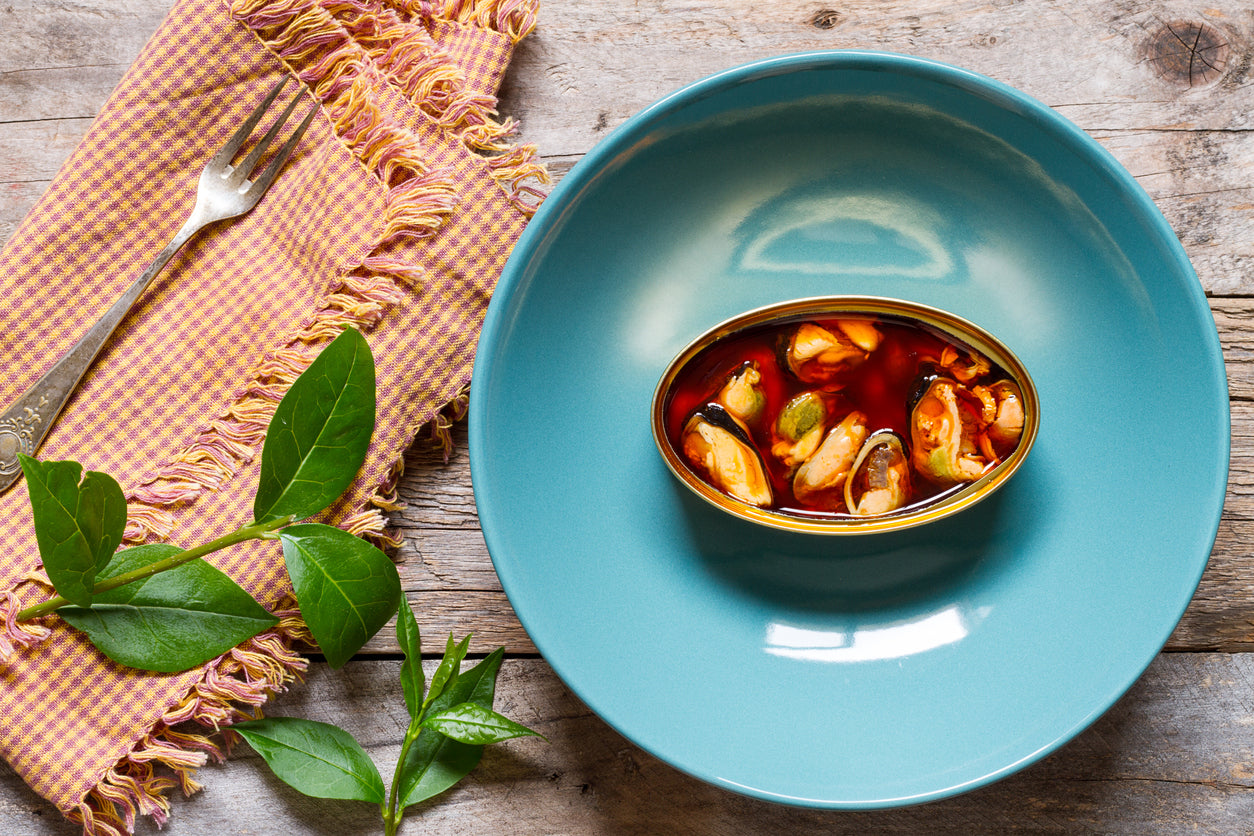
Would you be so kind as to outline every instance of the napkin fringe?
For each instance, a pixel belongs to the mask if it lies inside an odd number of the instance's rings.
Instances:
[[[177,786],[187,797],[203,788],[193,777],[195,770],[210,761],[223,762],[233,740],[231,735],[217,742],[208,735],[222,731],[237,721],[260,717],[260,707],[272,696],[302,678],[309,663],[292,647],[313,641],[293,601],[286,598],[274,612],[280,618],[278,625],[233,649],[208,665],[200,681],[190,689],[184,700],[167,711],[151,732],[134,744],[128,754],[107,771],[67,817],[83,826],[85,836],[123,836],[133,832],[138,816],[148,816],[160,829],[170,814],[168,793]]]
[[[513,204],[529,218],[546,195],[530,183],[548,184],[552,181],[534,145],[510,146],[509,141],[518,130],[515,119],[497,120],[497,99],[490,94],[468,92],[463,71],[423,30],[407,24],[398,10],[429,25],[439,21],[490,29],[504,35],[513,45],[532,31],[538,18],[537,0],[451,0],[440,5],[429,2],[394,2],[395,9],[382,4],[321,1],[304,9],[304,18],[270,46],[280,54],[302,51],[305,41],[328,41],[337,27],[342,27],[389,80],[440,127],[458,136],[469,148],[485,157],[489,176],[501,186]],[[319,4],[328,11],[324,16],[313,11]]]
[[[340,137],[387,187],[385,225],[373,252],[353,269],[335,279],[307,323],[280,348],[270,353],[254,370],[244,392],[167,463],[128,492],[128,519],[123,539],[130,544],[168,540],[176,525],[171,509],[196,501],[206,490],[218,490],[257,454],[278,401],[312,360],[312,346],[333,338],[347,326],[367,330],[404,297],[405,289],[422,284],[423,269],[379,255],[395,238],[430,236],[454,208],[456,194],[448,172],[427,170],[415,138],[406,130],[386,124],[370,87],[376,80],[361,50],[321,6],[300,0],[237,0],[232,10],[252,27],[279,27],[266,44],[290,57],[301,55],[314,66],[301,74],[315,91]],[[430,3],[407,3],[419,15],[440,14],[453,21],[490,25],[517,41],[535,25],[535,0],[451,0],[438,7]],[[394,472],[376,491],[369,505],[351,514],[340,523],[355,535],[370,537],[384,547],[400,545],[385,516],[400,473]],[[0,599],[0,661],[48,636],[47,627],[14,618],[21,606],[11,591]],[[548,177],[525,145],[486,162],[501,177]],[[447,461],[453,447],[449,427],[466,411],[464,390],[427,422]],[[483,104],[472,97],[436,96],[473,129],[489,125],[486,113],[474,111]],[[441,78],[460,77],[460,71],[439,75],[436,62],[423,65],[429,87]],[[316,61],[309,52],[334,42]],[[504,136],[502,126],[476,137]],[[540,194],[516,184],[518,194]],[[391,68],[399,70],[399,58],[393,55]]]
[[[391,77],[404,78],[406,95],[427,96],[422,109],[444,126],[461,126],[459,135],[473,150],[498,152],[484,161],[492,178],[507,188],[511,201],[528,216],[543,195],[529,181],[550,182],[533,146],[509,147],[502,142],[515,128],[513,121],[494,122],[495,98],[462,93],[463,76],[445,52],[401,33],[394,12],[347,1],[330,4],[347,16],[362,44],[319,0],[234,0],[230,10],[309,86],[326,112],[337,135],[386,188],[384,227],[372,251],[355,269],[337,278],[304,327],[260,363],[244,393],[163,467],[129,492],[130,513],[126,535],[127,543],[169,538],[174,524],[168,508],[195,501],[205,490],[218,490],[256,455],[279,399],[313,357],[307,347],[333,338],[347,326],[367,330],[424,277],[420,267],[387,259],[382,253],[396,239],[432,236],[456,206],[456,191],[449,172],[429,169],[416,139],[408,130],[386,122],[373,91],[380,79],[375,61],[384,62]],[[536,0],[450,0],[444,3],[398,3],[399,7],[421,17],[487,25],[516,41],[535,27]],[[388,545],[399,544],[386,533],[386,519],[377,507],[360,509],[345,522],[347,529]],[[447,456],[451,450],[450,418],[438,412],[429,423]]]
[[[173,517],[167,509],[197,500],[206,490],[218,490],[252,459],[261,445],[275,408],[293,381],[312,362],[313,346],[334,338],[347,326],[369,331],[413,287],[423,282],[422,268],[380,255],[396,239],[433,235],[456,206],[456,193],[450,172],[428,169],[416,138],[403,128],[386,123],[372,89],[378,78],[360,49],[320,6],[298,2],[235,2],[232,12],[249,25],[265,29],[259,36],[277,55],[309,61],[312,66],[298,72],[324,108],[337,135],[386,188],[384,225],[373,251],[353,269],[335,278],[308,321],[256,367],[244,392],[170,461],[128,493],[130,516],[126,535],[128,543],[167,538],[173,531]],[[398,544],[386,532],[386,520],[377,507],[361,509],[341,523],[349,531],[374,538],[385,545]]]
[[[465,94],[463,74],[443,51],[383,17],[353,19],[354,27],[375,27],[376,38],[361,41],[379,54],[368,55],[322,6],[300,0],[234,0],[231,10],[311,88],[338,136],[385,187],[385,219],[377,243],[359,265],[335,279],[304,325],[257,366],[242,394],[165,465],[129,493],[128,542],[169,538],[175,524],[171,510],[223,485],[257,454],[278,401],[313,358],[315,347],[350,326],[367,331],[425,277],[420,267],[386,258],[388,245],[401,239],[431,236],[455,208],[457,196],[450,172],[428,168],[413,134],[384,120],[374,93],[382,67],[441,126],[485,158],[486,169],[520,211],[529,216],[543,194],[529,183],[550,181],[532,146],[510,147],[505,140],[517,129],[513,120],[495,121],[495,97]],[[121,836],[132,831],[138,816],[149,816],[159,828],[169,817],[168,793],[176,786],[189,795],[201,788],[192,775],[210,759],[222,760],[233,736],[218,741],[209,736],[242,719],[258,716],[265,701],[305,673],[307,661],[292,649],[297,641],[312,641],[293,604],[277,626],[208,664],[199,682],[107,773],[68,815],[90,836]],[[399,1],[396,5],[418,16],[492,28],[516,42],[535,26],[536,0],[446,0],[442,3]],[[371,501],[339,521],[346,530],[395,546],[400,542],[388,533],[386,512],[399,507],[397,489],[404,463],[399,459],[374,491]],[[0,599],[0,646],[30,644],[47,633],[47,627],[15,622],[16,600]],[[425,423],[448,457],[452,447],[451,424],[464,416],[468,399],[465,388]],[[333,4],[342,14],[360,16],[371,7],[347,0]]]
[[[469,384],[467,383],[452,400],[439,411],[435,415],[428,423],[431,438],[441,449],[444,464],[448,464],[455,446],[451,431],[454,424],[464,419],[468,413],[469,403]]]
[[[130,542],[169,538],[175,523],[169,508],[197,500],[206,490],[218,490],[242,468],[262,445],[273,413],[288,388],[313,359],[308,347],[336,337],[346,326],[366,330],[383,317],[387,308],[404,298],[400,284],[414,281],[421,272],[410,265],[394,265],[380,257],[367,258],[354,273],[339,277],[315,314],[283,349],[273,352],[256,369],[245,393],[154,475],[128,493],[128,524],[123,536]],[[386,519],[374,508],[366,508],[339,523],[356,535],[368,535],[386,545],[400,545],[386,534]]]
[[[536,146],[530,144],[511,146],[508,141],[517,133],[518,123],[512,119],[497,121],[497,98],[487,95],[464,95],[450,105],[440,123],[458,134],[467,146],[485,156],[490,177],[503,188],[513,205],[528,217],[532,216],[546,195],[532,184],[548,185],[552,182],[546,167],[540,160]],[[441,19],[464,25],[473,25],[499,32],[516,44],[534,29],[538,18],[538,0],[447,0],[441,4],[423,0],[419,2],[397,2],[400,6],[425,19]]]
[[[385,512],[398,510],[403,507],[398,492],[399,483],[404,469],[404,457],[398,457],[387,474],[375,488],[368,505],[342,519],[338,525],[350,533],[369,539],[382,549],[389,550],[399,549],[403,544],[403,537],[389,528],[390,521]]]
[[[23,606],[19,596],[13,588],[4,592],[0,599],[0,662],[5,662],[19,649],[29,647],[47,638],[51,633],[50,628],[32,621],[18,621],[16,616]]]
[[[402,0],[395,5],[426,18],[437,18],[491,29],[505,35],[515,44],[532,31],[536,23],[538,6],[533,0],[439,0]]]

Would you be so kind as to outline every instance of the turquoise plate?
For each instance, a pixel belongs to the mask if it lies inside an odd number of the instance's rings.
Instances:
[[[1088,136],[1038,102],[995,81],[960,69],[904,56],[839,52],[781,56],[695,82],[633,117],[576,164],[536,214],[503,274],[483,328],[471,394],[470,459],[483,532],[505,591],[537,648],[580,699],[626,737],[682,770],[730,790],[799,806],[866,809],[933,800],[986,784],[1044,756],[1085,728],[1127,690],[1164,644],[1196,588],[1216,535],[1227,479],[1229,420],[1226,380],[1213,319],[1193,271],[1169,226],[1130,175]],[[988,500],[949,519],[909,531],[840,540],[771,530],[735,520],[691,496],[668,471],[649,435],[652,390],[672,357],[696,335],[739,312],[787,299],[832,294],[890,295],[953,311],[1001,338],[1032,372],[1041,397],[1041,425],[1035,448],[1014,480]]]

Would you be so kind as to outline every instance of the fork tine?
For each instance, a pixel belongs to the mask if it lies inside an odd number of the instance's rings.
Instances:
[[[276,86],[269,92],[261,103],[247,118],[221,149],[211,158],[206,167],[224,170],[228,165],[262,117],[287,83],[287,78],[285,75]]]
[[[311,108],[309,112],[260,175],[247,190],[246,194],[259,196],[269,187],[311,123],[318,110],[316,106]]]
[[[300,101],[301,96],[297,95],[286,107],[282,113],[264,135],[250,151],[248,155],[233,170],[229,179],[229,183],[234,186],[238,186],[250,175],[260,159],[279,132]]]
[[[7,425],[26,428],[16,443],[0,443],[0,493],[8,488],[21,470],[18,466],[18,454],[25,451],[33,454],[83,376],[118,325],[174,254],[195,234],[209,224],[240,216],[252,209],[274,180],[320,109],[314,100],[302,122],[274,156],[256,181],[248,184],[242,171],[238,182],[232,182],[236,173],[228,164],[286,85],[286,78],[268,93],[261,105],[246,118],[243,124],[202,170],[196,190],[195,202],[184,224],[144,271],[88,332],[0,417],[0,433]],[[299,89],[293,101],[244,163],[249,170],[259,164],[259,159],[294,111],[296,103],[306,97]]]

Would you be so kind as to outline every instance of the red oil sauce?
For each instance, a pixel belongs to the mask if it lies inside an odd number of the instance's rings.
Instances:
[[[878,347],[861,363],[841,373],[838,380],[828,386],[800,381],[782,363],[783,347],[801,322],[808,321],[836,332],[835,319],[808,318],[785,320],[747,329],[716,341],[688,362],[674,382],[665,405],[665,426],[668,437],[675,450],[682,450],[681,432],[692,412],[714,401],[727,379],[747,361],[755,361],[761,374],[760,388],[766,399],[762,417],[749,427],[750,434],[765,463],[775,499],[772,509],[786,514],[815,518],[849,517],[848,513],[817,510],[803,505],[794,499],[790,482],[793,471],[770,453],[775,417],[792,398],[806,391],[832,390],[828,429],[854,409],[866,413],[868,434],[887,428],[910,442],[910,399],[922,372],[939,359],[945,346],[954,346],[965,356],[975,353],[971,348],[921,323],[906,318],[886,316],[860,316],[851,314],[840,318],[870,320],[883,337]],[[963,486],[941,487],[915,477],[911,502],[902,511],[930,502]],[[991,379],[1006,375],[994,366]]]

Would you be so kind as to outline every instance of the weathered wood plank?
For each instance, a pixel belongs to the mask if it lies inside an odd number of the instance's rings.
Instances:
[[[470,481],[464,422],[455,427],[456,447],[447,466],[434,446],[420,441],[407,455],[401,493],[412,503],[391,519],[405,543],[397,555],[404,587],[417,606],[444,631],[464,632],[473,624],[478,641],[485,643],[489,635],[511,651],[531,652],[532,647],[501,591],[477,523],[473,504],[466,495]],[[1254,400],[1247,400],[1249,377],[1238,378],[1232,391],[1246,387],[1232,405],[1233,440],[1228,495],[1215,547],[1198,591],[1167,647],[1173,650],[1254,650],[1254,531],[1249,524],[1254,518]],[[1249,375],[1248,350],[1242,347],[1249,337],[1239,327],[1254,303],[1241,300],[1216,300],[1216,314],[1231,369]],[[397,646],[386,629],[367,647],[368,652],[395,652]],[[484,653],[495,644],[478,643],[477,649]]]
[[[1247,71],[1238,59],[1249,52],[1249,14],[1221,8],[1201,12],[1182,4],[1111,4],[1080,0],[1027,10],[1019,6],[937,2],[855,3],[833,10],[802,2],[780,3],[769,12],[744,15],[733,0],[681,4],[656,1],[608,10],[600,3],[545,3],[537,32],[523,42],[503,95],[502,110],[523,118],[523,138],[541,144],[559,175],[612,126],[675,87],[735,63],[784,52],[857,46],[898,50],[960,63],[1019,86],[1087,127],[1139,178],[1174,222],[1209,289],[1217,293],[1249,293],[1245,256],[1254,249],[1249,192],[1252,149],[1238,82]],[[0,63],[0,233],[7,235],[85,130],[93,113],[165,12],[169,0],[124,4],[11,4],[5,56]],[[525,653],[532,649],[502,597],[479,534],[464,456],[447,469],[411,468],[400,490],[409,507],[394,520],[408,538],[401,555],[406,587],[441,629],[474,622],[479,635]],[[1250,519],[1251,440],[1242,416],[1234,413],[1233,471],[1225,523],[1199,594],[1172,641],[1176,648],[1248,647],[1251,633],[1248,540],[1240,523]],[[1164,23],[1179,19],[1204,21],[1223,33],[1231,62],[1220,75],[1190,85],[1157,72],[1145,53]],[[1224,344],[1232,396],[1238,401],[1254,398],[1254,375],[1247,328],[1254,306],[1241,299],[1215,298],[1212,305]],[[1088,59],[1099,72],[1075,73]],[[384,639],[370,649],[387,652],[392,644]]]
[[[1210,566],[1169,648],[1254,650],[1254,376],[1250,332],[1254,303],[1254,255],[1254,116],[1248,84],[1254,43],[1254,14],[1233,2],[1198,6],[1178,0],[1057,0],[1048,4],[959,0],[790,0],[747,7],[742,0],[542,0],[540,26],[521,46],[503,92],[501,111],[522,119],[522,140],[535,142],[559,177],[614,126],[673,89],[731,65],[793,51],[859,48],[911,53],[968,67],[1020,88],[1089,131],[1140,181],[1180,236],[1208,291],[1224,349],[1233,404],[1233,453],[1227,505]],[[1244,833],[1254,819],[1254,662],[1248,654],[1180,653],[1162,655],[1123,703],[1058,754],[992,787],[927,807],[867,814],[828,814],[766,805],[707,787],[642,753],[586,710],[539,659],[511,659],[499,688],[504,710],[548,734],[551,744],[523,740],[490,751],[475,776],[443,799],[415,810],[404,832],[781,834],[794,832],[936,834],[1099,832],[1117,834]],[[55,4],[18,0],[0,11],[0,241],[30,208],[169,7],[171,0],[86,0]],[[503,644],[513,655],[535,652],[504,597],[482,541],[461,440],[448,467],[422,442],[411,451],[400,493],[409,506],[393,518],[406,543],[398,555],[406,591],[428,636],[474,631],[476,653]],[[271,779],[245,748],[224,767],[202,770],[207,792],[180,805],[166,833],[378,833],[375,812],[366,805],[308,801]],[[390,768],[404,721],[393,660],[357,661],[338,673],[316,663],[309,684],[280,700],[272,710],[345,724]],[[0,766],[0,833],[78,833]],[[367,652],[397,650],[386,629]],[[1199,50],[1180,49],[1194,26]]]
[[[789,0],[749,12],[735,0],[705,0],[691,3],[645,0],[606,14],[600,3],[546,4],[536,33],[522,44],[505,100],[546,115],[543,126],[529,128],[531,135],[555,153],[575,152],[635,111],[677,87],[730,66],[778,54],[833,49],[864,49],[907,53],[963,66],[1010,84],[1056,108],[1082,126],[1093,130],[1188,129],[1242,130],[1251,126],[1251,115],[1233,101],[1249,67],[1243,62],[1250,36],[1249,14],[1236,5],[1215,4],[1205,9],[1183,2],[1107,2],[1080,0],[1047,4],[987,3],[977,0],[858,0],[836,4]],[[1220,71],[1190,76],[1151,56],[1157,45],[1179,46],[1169,26],[1196,24],[1214,32],[1225,47],[1209,56]],[[582,71],[595,60],[596,74]],[[582,118],[590,112],[598,117],[590,123]]]
[[[1204,288],[1211,294],[1249,294],[1254,288],[1250,278],[1254,248],[1254,194],[1249,173],[1254,170],[1254,132],[1201,129],[1175,132],[1175,137],[1165,138],[1165,131],[1093,131],[1093,135],[1133,174],[1171,224],[1186,250]]]
[[[543,733],[550,741],[521,740],[488,749],[477,771],[447,794],[410,811],[402,833],[534,833],[580,835],[681,833],[708,836],[818,832],[829,834],[971,834],[1093,832],[1112,834],[1247,833],[1254,818],[1254,726],[1250,694],[1254,692],[1254,656],[1169,653],[1156,660],[1142,680],[1104,718],[1054,755],[998,783],[959,797],[920,807],[862,813],[833,813],[778,806],[728,793],[686,776],[634,746],[587,710],[541,660],[507,660],[499,682],[497,708]],[[199,770],[205,791],[188,801],[177,801],[165,834],[333,834],[378,832],[377,811],[369,805],[305,799],[272,777],[247,746],[240,746],[228,763]],[[407,720],[397,681],[398,661],[358,661],[337,672],[317,664],[305,685],[296,687],[273,706],[271,714],[300,716],[341,725],[361,740],[385,774],[390,774]],[[78,833],[49,810],[5,767],[0,767],[0,832],[50,836]],[[157,832],[145,822],[138,833]]]
[[[5,49],[0,52],[0,72],[6,92],[0,118],[9,119],[13,113],[21,113],[25,119],[92,115],[166,15],[173,2],[169,0],[88,0],[84,2],[50,3],[39,0],[10,0],[0,9]]]
[[[1235,299],[1211,298],[1210,304],[1223,350],[1230,397],[1236,400],[1249,401],[1254,400],[1254,336],[1251,332],[1251,327],[1254,323],[1254,304],[1247,300]]]
[[[1250,110],[1244,88],[1252,37],[1249,15],[1238,6],[1200,9],[1182,2],[1112,2],[1072,0],[1047,5],[933,0],[857,0],[834,9],[809,0],[790,0],[747,14],[739,0],[680,3],[658,0],[625,6],[600,2],[544,4],[538,30],[522,43],[502,96],[502,110],[523,120],[522,139],[535,142],[559,170],[633,113],[681,85],[733,65],[788,52],[857,48],[902,52],[958,64],[1012,84],[1052,106],[1098,138],[1141,181],[1181,237],[1208,292],[1254,294],[1254,218],[1249,172],[1254,164]],[[26,0],[6,14],[6,53],[0,62],[0,184],[45,179],[55,167],[53,150],[31,149],[29,168],[10,169],[5,148],[22,142],[6,133],[25,123],[86,117],[94,113],[164,14],[169,0],[46,6]],[[1159,55],[1182,27],[1193,26],[1217,39],[1203,57],[1215,67],[1183,76]],[[29,188],[0,192],[0,235],[28,210],[34,196]],[[86,124],[58,125],[69,146]]]
[[[1012,85],[1050,105],[1096,137],[1139,179],[1182,239],[1206,289],[1214,293],[1254,293],[1249,260],[1254,250],[1250,172],[1254,153],[1248,132],[1252,119],[1243,89],[1251,40],[1249,14],[1237,7],[1213,6],[1203,11],[1190,4],[1075,2],[1042,4],[865,0],[831,5],[793,0],[746,14],[735,0],[679,4],[654,0],[603,12],[597,3],[546,5],[537,31],[522,44],[502,98],[502,110],[521,118],[524,137],[549,154],[580,154],[635,112],[678,87],[730,66],[782,53],[836,49],[872,49],[913,54],[963,66]],[[1153,51],[1177,43],[1168,26],[1184,23],[1215,33],[1224,48],[1206,54],[1222,71],[1183,77],[1152,58]]]

